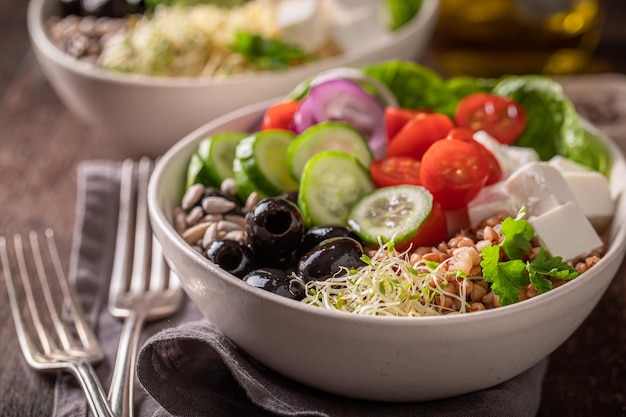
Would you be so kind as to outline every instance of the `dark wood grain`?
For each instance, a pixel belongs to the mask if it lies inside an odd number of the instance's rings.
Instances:
[[[123,150],[111,146],[104,135],[86,126],[67,111],[44,79],[30,51],[25,26],[26,0],[0,0],[0,139],[0,235],[7,236],[32,229],[39,230],[49,226],[56,230],[61,255],[65,260],[69,257],[75,209],[76,168],[79,161],[98,158],[120,160],[125,157]],[[539,416],[626,416],[626,271],[624,263],[619,274],[598,306],[580,329],[551,356]],[[44,377],[31,371],[24,361],[18,348],[9,309],[5,284],[0,285],[0,416],[49,416],[53,400],[53,376]],[[606,1],[610,12],[598,56],[602,69],[626,73],[626,37],[624,27],[626,8],[622,0]],[[511,360],[515,360],[515,353],[511,351]],[[559,320],[556,316],[545,320]]]

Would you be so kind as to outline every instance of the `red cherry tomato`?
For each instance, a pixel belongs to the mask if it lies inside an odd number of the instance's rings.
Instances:
[[[457,139],[445,139],[434,143],[424,154],[420,171],[420,177],[423,185],[432,193],[434,198],[444,210],[455,210],[465,207],[478,193],[486,183],[490,173],[488,160],[479,149],[471,143]]]
[[[456,139],[463,140],[469,143],[476,145],[487,159],[490,167],[490,173],[486,185],[489,185],[497,182],[501,180],[503,174],[502,169],[498,161],[492,152],[479,142],[473,138],[473,132],[466,128],[453,128],[448,134],[447,139]]]
[[[454,118],[458,126],[468,128],[473,131],[483,130],[500,142],[504,144],[511,144],[518,138],[523,131],[526,125],[526,115],[524,109],[516,102],[509,98],[498,96],[491,94],[482,92],[472,94],[462,99],[459,103],[455,112]]]
[[[299,105],[299,101],[291,100],[280,102],[269,108],[266,112],[262,121],[261,130],[277,129],[286,130],[290,130],[290,127],[293,116]]]
[[[398,250],[403,251],[410,248],[415,249],[421,247],[427,247],[436,246],[447,239],[448,230],[446,217],[444,212],[439,203],[433,201],[433,206],[429,215],[422,224],[415,235],[409,239],[395,245]]]
[[[421,162],[411,157],[387,157],[373,162],[370,167],[370,173],[373,180],[378,187],[383,187],[407,184],[417,185],[421,185],[419,174]]]
[[[387,148],[387,156],[409,156],[414,158],[420,160],[425,152],[433,143],[446,137],[447,134],[454,126],[451,119],[446,115],[435,113],[428,114],[424,113],[417,115],[408,122],[391,140]]]
[[[423,112],[420,111],[408,109],[397,107],[385,107],[385,115],[386,131],[388,140],[391,140],[401,129],[407,122],[417,115]]]

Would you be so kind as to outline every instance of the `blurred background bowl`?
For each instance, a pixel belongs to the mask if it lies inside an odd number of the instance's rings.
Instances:
[[[529,369],[559,347],[577,329],[598,303],[618,269],[626,251],[626,182],[626,165],[623,154],[611,141],[596,131],[610,147],[614,155],[611,182],[614,193],[620,196],[609,235],[609,251],[600,262],[578,278],[545,294],[508,306],[474,313],[431,317],[402,317],[361,316],[317,308],[253,287],[216,266],[189,246],[174,229],[172,222],[174,208],[180,206],[188,163],[193,152],[204,137],[223,131],[233,130],[250,131],[257,129],[264,111],[272,103],[266,102],[245,108],[208,123],[185,137],[162,157],[152,177],[148,194],[149,209],[154,231],[172,268],[176,271],[189,297],[215,326],[244,351],[268,367],[290,378],[316,388],[344,396],[381,401],[422,401],[456,396],[499,384]]]
[[[435,26],[440,0],[424,0],[418,15],[389,39],[373,43],[362,48],[281,72],[237,76],[229,79],[179,79],[112,72],[78,60],[60,50],[48,37],[45,30],[45,23],[48,17],[61,14],[61,0],[30,0],[27,19],[29,34],[36,58],[52,87],[69,109],[88,124],[100,129],[112,138],[114,145],[125,147],[129,156],[161,154],[183,136],[209,120],[245,105],[288,93],[302,80],[325,69],[339,66],[365,64],[390,59],[417,60],[429,41]]]

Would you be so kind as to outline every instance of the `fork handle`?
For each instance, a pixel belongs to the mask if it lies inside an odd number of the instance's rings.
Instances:
[[[68,364],[69,371],[73,373],[79,382],[85,393],[91,409],[95,416],[100,417],[115,417],[115,415],[110,407],[104,390],[99,380],[91,363],[84,361],[83,362]]]
[[[137,313],[131,313],[124,321],[121,334],[108,397],[113,411],[114,415],[124,417],[132,417],[134,413],[133,410],[134,392],[135,366],[137,351],[141,331],[146,315]]]

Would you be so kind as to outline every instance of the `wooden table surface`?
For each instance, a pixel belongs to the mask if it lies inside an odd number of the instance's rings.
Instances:
[[[0,235],[9,236],[15,233],[54,227],[61,255],[65,260],[69,257],[75,209],[76,185],[76,166],[80,161],[94,158],[120,160],[127,156],[121,150],[109,145],[105,135],[88,127],[68,112],[44,79],[30,51],[25,26],[26,0],[0,0]],[[626,416],[626,263],[621,269],[602,301],[581,328],[552,355],[544,386],[539,416]],[[53,400],[54,376],[45,377],[31,371],[23,359],[16,340],[8,304],[6,288],[3,282],[0,286],[0,416],[49,416]],[[626,8],[622,0],[607,0],[608,18],[599,49],[596,69],[626,73],[626,37],[623,25],[626,20]]]

